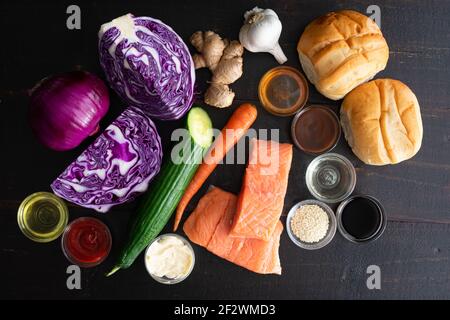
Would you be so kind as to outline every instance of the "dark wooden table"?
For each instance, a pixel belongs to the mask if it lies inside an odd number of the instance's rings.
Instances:
[[[37,81],[46,75],[79,68],[89,70],[103,77],[98,61],[97,32],[101,24],[126,13],[156,17],[173,27],[186,41],[194,31],[212,29],[226,37],[237,38],[244,11],[256,6],[274,8],[284,24],[280,42],[288,58],[287,65],[300,68],[295,46],[304,28],[312,19],[329,11],[349,8],[365,12],[371,2],[361,1],[184,1],[57,1],[16,1],[3,1],[0,5],[1,54],[0,91],[1,122],[0,213],[0,298],[64,298],[227,299],[311,299],[450,298],[450,1],[376,1],[381,9],[381,26],[390,48],[390,58],[386,70],[376,76],[402,79],[416,94],[420,103],[424,126],[423,148],[413,159],[394,166],[374,167],[365,165],[355,157],[343,138],[336,150],[350,159],[357,169],[358,179],[355,192],[370,194],[380,199],[386,208],[389,220],[386,232],[377,242],[365,245],[356,245],[344,240],[338,233],[330,245],[321,250],[310,252],[298,249],[283,232],[280,251],[283,276],[261,276],[231,264],[195,245],[197,261],[193,274],[182,284],[171,286],[159,285],[148,276],[141,256],[134,266],[107,279],[103,275],[112,265],[126,236],[129,217],[135,211],[136,203],[114,207],[107,215],[70,205],[70,220],[86,215],[98,217],[110,226],[114,239],[113,250],[108,260],[97,268],[82,270],[82,289],[69,291],[66,287],[68,263],[60,249],[60,241],[39,245],[24,237],[17,227],[16,214],[20,201],[33,192],[50,190],[49,184],[93,139],[87,141],[77,149],[60,153],[51,151],[38,144],[32,135],[26,118],[28,103],[26,92]],[[281,118],[270,115],[261,108],[257,98],[257,85],[262,73],[278,64],[270,54],[251,54],[246,52],[244,58],[244,76],[232,86],[236,93],[235,105],[247,100],[259,105],[259,116],[254,128],[279,128],[282,141],[290,142],[289,129],[291,118]],[[305,169],[313,158],[295,149],[284,213],[296,202],[311,197],[306,188],[304,178]],[[244,165],[225,165],[218,168],[207,182],[233,192],[239,192]],[[81,7],[82,29],[71,31],[66,28],[66,7],[74,3]],[[366,269],[370,264],[381,267],[381,290],[368,290]],[[216,127],[221,129],[234,108],[222,110],[206,107]],[[167,151],[172,130],[181,126],[181,122],[156,122]],[[112,101],[110,113],[102,123],[103,128],[120,113],[123,104],[111,90]],[[327,100],[310,87],[310,103],[323,103],[338,110],[340,103]],[[198,71],[198,86],[204,90],[209,75],[206,70]],[[195,200],[207,190],[205,185]]]

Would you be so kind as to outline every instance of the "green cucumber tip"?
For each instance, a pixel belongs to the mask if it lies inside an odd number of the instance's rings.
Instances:
[[[109,277],[121,269],[121,267],[119,266],[114,266],[112,270],[108,273],[107,272],[106,277]]]

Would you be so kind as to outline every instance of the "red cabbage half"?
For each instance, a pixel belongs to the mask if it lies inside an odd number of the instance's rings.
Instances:
[[[155,175],[159,172],[162,160],[162,150],[160,137],[153,122],[138,108],[128,108],[114,121],[106,129],[74,162],[70,164],[60,176],[52,183],[51,187],[56,195],[81,206],[94,209],[100,212],[106,212],[113,206],[133,199],[139,194],[146,191],[149,183]]]
[[[148,17],[135,17],[131,14],[127,14],[101,26],[99,33],[99,49],[101,65],[111,86],[116,92],[127,104],[141,108],[150,116],[163,120],[172,120],[181,118],[192,106],[195,77],[195,71],[192,58],[187,47],[181,38],[168,26],[159,20]]]

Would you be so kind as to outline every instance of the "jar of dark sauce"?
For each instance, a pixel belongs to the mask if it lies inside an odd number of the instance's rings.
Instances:
[[[313,155],[318,155],[332,150],[337,144],[340,138],[341,133],[341,129],[338,116],[328,107],[319,105],[311,105],[298,112],[294,118],[291,125],[291,135],[295,144],[300,150]]]
[[[384,209],[378,200],[373,197],[366,195],[355,195],[342,202],[337,209],[336,213],[339,232],[347,239],[355,243],[360,243],[373,241],[379,238],[384,231],[386,226],[386,217]]]

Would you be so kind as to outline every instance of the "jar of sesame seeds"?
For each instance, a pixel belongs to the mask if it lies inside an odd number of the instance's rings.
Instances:
[[[324,203],[316,200],[305,200],[294,205],[289,212],[286,221],[286,229],[291,240],[298,246],[304,249],[313,250],[322,248],[331,242],[336,232],[337,225],[334,213],[330,207]]]

